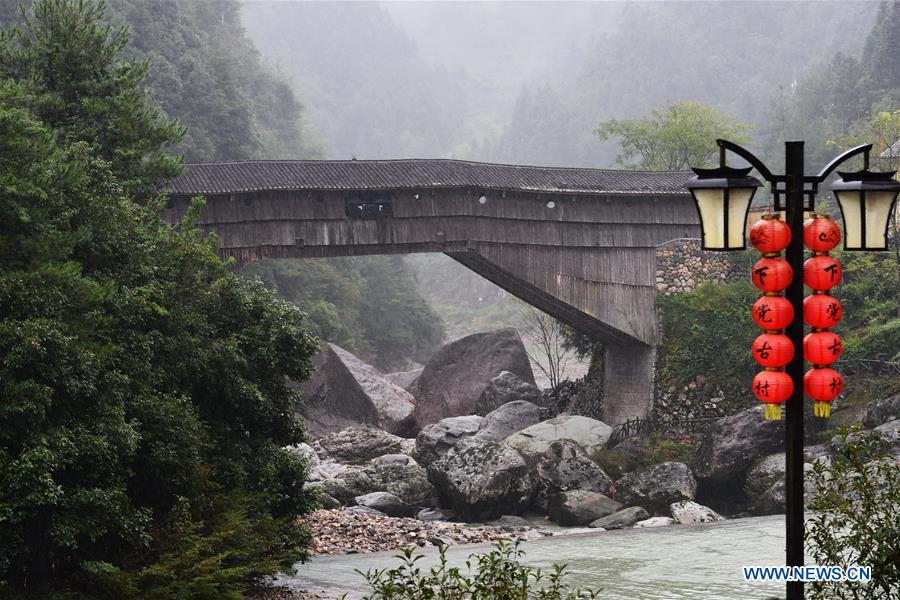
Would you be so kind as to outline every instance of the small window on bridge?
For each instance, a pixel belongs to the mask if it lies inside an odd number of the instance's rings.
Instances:
[[[373,200],[351,199],[346,202],[345,207],[345,213],[349,219],[373,220],[391,218],[393,217],[392,205],[390,201],[386,200]]]

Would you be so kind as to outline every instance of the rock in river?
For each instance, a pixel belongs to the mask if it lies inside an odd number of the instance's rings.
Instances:
[[[534,489],[528,463],[517,451],[495,442],[468,438],[428,467],[429,478],[436,488],[442,503],[452,508],[458,518],[465,520],[485,520],[522,511],[529,503]]]
[[[491,380],[506,370],[527,383],[535,383],[530,362],[519,334],[512,328],[473,334],[447,344],[438,350],[428,362],[420,376],[409,389],[416,399],[415,418],[420,428],[448,417],[473,414],[479,399]]]
[[[536,458],[534,469],[535,494],[532,506],[545,513],[552,498],[561,491],[584,490],[609,494],[612,481],[598,464],[591,460],[580,446],[569,440],[559,440],[552,443],[544,453]]]
[[[345,464],[362,464],[386,454],[401,454],[401,438],[374,427],[365,425],[359,425],[346,428],[337,432],[326,435],[315,441],[314,446],[321,457]]]
[[[755,460],[783,449],[784,435],[783,423],[775,421],[768,421],[763,418],[763,406],[760,405],[721,419],[705,434],[700,450],[696,476],[712,487],[723,493],[740,491],[746,472]]]
[[[357,424],[368,424],[398,435],[407,435],[416,432],[414,416],[415,400],[410,393],[387,379],[376,369],[335,344],[325,344],[323,348],[314,358],[313,363],[315,370],[312,376],[299,386],[304,398],[299,411],[304,418],[307,431],[316,437]]]
[[[446,418],[430,425],[425,426],[416,438],[414,456],[417,461],[426,466],[438,459],[459,443],[462,439],[476,434],[479,430],[483,420],[481,416],[473,415]]]
[[[558,525],[571,526],[583,526],[618,511],[622,508],[622,504],[601,493],[584,490],[572,490],[558,493],[551,499],[549,507],[549,515]]]
[[[675,523],[680,524],[697,524],[723,520],[725,518],[709,508],[691,501],[682,501],[670,504],[670,510]]]
[[[667,512],[670,504],[683,500],[692,500],[696,495],[697,483],[689,467],[681,462],[664,462],[626,475],[615,482],[615,499],[627,505],[640,505],[653,512],[660,514]]]
[[[375,492],[388,492],[397,496],[409,504],[420,506],[430,504],[434,491],[424,468],[416,464],[409,465],[390,465],[382,466],[370,465],[347,474],[343,477],[319,482],[321,489],[344,504],[348,504],[356,497]]]
[[[612,430],[608,425],[600,421],[586,417],[574,415],[562,415],[533,425],[510,436],[504,440],[503,444],[521,451],[525,455],[536,455],[543,454],[554,441],[566,439],[573,441],[589,454],[602,450],[609,438]]]
[[[590,528],[601,528],[607,530],[613,530],[631,527],[636,523],[650,518],[650,516],[642,507],[630,507],[618,511],[609,515],[596,520],[590,523]]]

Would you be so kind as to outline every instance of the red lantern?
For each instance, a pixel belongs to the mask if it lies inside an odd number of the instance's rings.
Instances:
[[[842,308],[840,303],[834,298],[826,294],[814,294],[805,298],[803,310],[804,314],[804,320],[812,327],[818,329],[828,329],[834,326],[841,320],[842,314]]]
[[[781,409],[780,404],[789,398],[793,392],[793,381],[784,371],[772,370],[765,370],[757,373],[753,381],[753,392],[756,397],[766,404],[765,415],[766,420],[776,420],[781,418]]]
[[[830,402],[840,394],[844,386],[844,382],[840,374],[833,369],[826,367],[810,369],[804,376],[804,392],[815,401],[814,408],[814,416],[825,417],[830,417]]]
[[[756,338],[752,346],[752,350],[753,356],[757,363],[764,367],[782,367],[788,364],[794,358],[794,349],[793,344],[787,336],[782,334],[772,334],[764,333]]]
[[[817,216],[804,222],[804,243],[807,248],[815,252],[827,252],[835,248],[841,240],[841,233],[836,223],[828,217]]]
[[[791,229],[786,223],[771,215],[767,215],[754,224],[750,231],[750,242],[756,249],[763,253],[775,253],[780,252],[788,246],[792,238]]]
[[[754,304],[752,310],[752,315],[755,322],[758,326],[766,330],[780,330],[786,328],[793,320],[795,316],[793,306],[788,300],[781,296],[767,296],[760,297]]]
[[[753,267],[752,272],[752,277],[754,285],[763,292],[778,292],[784,290],[791,282],[793,275],[790,265],[784,260],[780,258],[770,258],[764,257],[757,262]]]
[[[834,259],[829,256],[821,255],[823,256],[815,256],[805,261],[804,266],[804,283],[808,286],[816,290],[823,291],[829,290],[840,282],[842,275],[842,269],[840,264]]]
[[[824,331],[810,333],[804,339],[804,353],[806,360],[815,365],[828,365],[835,361],[841,354],[843,349],[840,337],[833,333]]]

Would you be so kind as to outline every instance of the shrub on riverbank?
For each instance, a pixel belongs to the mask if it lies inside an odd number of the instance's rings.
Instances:
[[[807,527],[807,547],[814,564],[847,567],[853,565],[872,567],[872,579],[870,583],[845,582],[809,584],[810,600],[843,599],[889,600],[900,597],[900,474],[896,450],[891,448],[891,442],[872,432],[853,432],[845,428],[835,441],[836,449],[829,461],[816,462],[813,467],[814,494],[809,505],[814,515]]]
[[[439,564],[425,573],[416,563],[424,557],[416,554],[414,548],[404,549],[398,557],[401,561],[400,566],[392,569],[371,570],[365,573],[358,571],[366,580],[372,591],[364,600],[464,600],[473,599],[536,600],[578,600],[598,597],[600,590],[572,588],[565,583],[567,572],[566,566],[557,564],[551,574],[519,563],[525,552],[520,549],[520,540],[512,541],[498,541],[494,550],[486,553],[472,555],[466,562],[466,571],[448,565],[445,546],[439,548]]]

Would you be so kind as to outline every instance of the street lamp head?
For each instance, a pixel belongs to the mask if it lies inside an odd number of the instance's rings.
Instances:
[[[696,176],[687,181],[686,186],[692,195],[700,217],[703,249],[731,251],[746,249],[745,231],[747,214],[756,189],[761,186],[760,181],[748,175],[752,167],[738,168],[723,166],[711,169],[693,168]]]
[[[864,170],[855,172],[839,172],[841,179],[834,182],[831,186],[841,209],[844,225],[845,250],[887,250],[887,235],[890,213],[900,191],[900,182],[892,178],[896,172],[872,172]]]

